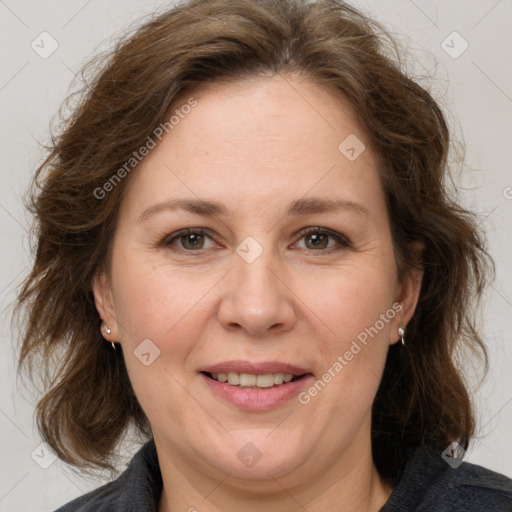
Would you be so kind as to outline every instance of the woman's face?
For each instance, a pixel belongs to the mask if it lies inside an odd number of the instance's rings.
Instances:
[[[398,282],[388,216],[376,159],[351,109],[329,89],[289,77],[278,77],[211,86],[192,95],[197,103],[146,157],[134,172],[120,210],[109,275],[96,280],[94,287],[100,315],[113,329],[109,340],[119,341],[135,393],[151,424],[160,457],[181,470],[222,477],[226,475],[263,482],[271,476],[291,485],[336,471],[339,478],[369,454],[371,406],[380,381],[389,345],[398,341],[398,325],[411,317],[417,293],[407,281]]]

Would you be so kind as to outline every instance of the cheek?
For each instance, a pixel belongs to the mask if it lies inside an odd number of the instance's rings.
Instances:
[[[178,402],[182,401],[183,389],[179,384],[186,385],[189,375],[183,375],[187,370],[188,356],[192,352],[204,329],[202,321],[205,317],[204,308],[207,302],[201,300],[215,282],[209,275],[197,282],[193,279],[185,279],[183,275],[164,266],[154,266],[147,255],[128,256],[118,258],[116,267],[117,277],[114,290],[116,315],[126,367],[135,392],[143,408],[151,418],[164,414],[159,408],[152,410],[156,394],[165,388],[167,397],[163,402]]]
[[[184,286],[185,282],[183,275],[164,266],[154,266],[147,255],[127,256],[117,259],[117,277],[115,289],[117,319],[120,329],[121,342],[126,366],[132,386],[140,404],[153,425],[165,425],[176,429],[181,428],[183,419],[173,411],[185,410],[189,404],[190,398],[185,389],[192,373],[187,374],[187,359],[204,329],[200,319],[204,317],[204,303],[200,300],[215,282],[208,276],[201,282],[194,284],[187,279],[188,286]]]
[[[192,274],[184,275],[182,271],[178,271],[162,264],[154,264],[150,255],[142,254],[129,256],[119,257],[117,263],[117,278],[114,293],[116,298],[115,307],[122,335],[122,341],[131,345],[145,338],[153,339],[157,344],[169,339],[178,339],[174,333],[180,329],[184,319],[201,309],[201,300],[205,294],[215,283],[214,277],[203,274],[201,279],[194,278]]]
[[[380,339],[388,342],[390,322],[395,314],[392,307],[395,287],[392,280],[387,276],[392,276],[393,272],[387,272],[382,268],[372,268],[368,266],[361,268],[340,269],[339,277],[333,279],[332,275],[322,279],[315,278],[313,286],[303,286],[299,292],[304,301],[318,316],[327,329],[327,336],[324,343],[330,352],[338,353],[348,349],[352,340],[358,339],[364,343],[365,335],[371,339]],[[372,335],[367,334],[370,330]]]
[[[320,414],[326,414],[325,420],[336,418],[348,427],[358,425],[370,408],[379,385],[389,345],[390,329],[397,311],[393,307],[394,290],[393,283],[387,276],[392,276],[393,272],[386,274],[382,269],[373,271],[369,266],[363,272],[356,269],[344,272],[338,280],[326,279],[323,283],[316,281],[316,287],[309,290],[323,290],[322,294],[310,292],[306,301],[314,305],[310,308],[317,313],[321,321],[318,325],[324,324],[329,328],[321,339],[317,338],[316,351],[320,354],[323,366],[316,382],[302,397],[302,404],[310,403],[314,408],[322,402],[325,406]],[[302,293],[307,294],[307,288],[304,287]]]

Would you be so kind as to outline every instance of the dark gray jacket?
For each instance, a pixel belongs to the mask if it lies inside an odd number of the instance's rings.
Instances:
[[[381,508],[381,512],[512,512],[512,480],[504,476],[477,465],[465,463],[454,469],[441,457],[441,453],[431,447],[423,446],[416,449],[407,463],[403,476],[393,491],[387,503]],[[132,459],[127,469],[115,480],[75,500],[60,508],[55,512],[157,512],[162,488],[162,480],[154,443],[152,441],[145,444]],[[191,509],[206,510],[204,506],[191,503]]]

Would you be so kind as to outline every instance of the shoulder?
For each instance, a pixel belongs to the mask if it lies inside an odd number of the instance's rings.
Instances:
[[[451,506],[451,510],[480,511],[488,510],[508,512],[512,512],[512,480],[503,475],[480,466],[464,462],[459,468],[455,469],[449,467],[433,490],[439,489],[439,495],[444,494],[443,501]]]
[[[442,451],[431,447],[423,446],[416,449],[410,458],[400,481],[392,493],[382,512],[408,511],[425,512],[446,512],[451,511],[478,512],[484,511],[503,512],[512,512],[512,480],[505,476],[478,465],[464,462],[458,467],[452,466],[441,457]]]
[[[133,512],[142,510],[150,512],[157,510],[162,488],[161,476],[158,464],[158,460],[154,444],[151,440],[143,446],[135,455],[130,462],[128,468],[115,480],[87,494],[78,498],[59,508],[56,512]]]

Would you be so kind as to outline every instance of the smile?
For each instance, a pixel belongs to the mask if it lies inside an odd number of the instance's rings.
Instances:
[[[222,383],[226,382],[230,385],[242,388],[268,388],[282,385],[289,382],[295,381],[302,377],[302,375],[299,376],[288,373],[272,373],[259,375],[247,373],[228,372],[230,373],[207,373],[208,376],[213,379]]]
[[[312,373],[297,375],[286,373],[273,373],[257,374],[230,372],[202,372],[198,373],[214,396],[214,397],[241,410],[255,412],[269,411],[284,405],[298,396],[300,392],[307,388],[315,378]]]

